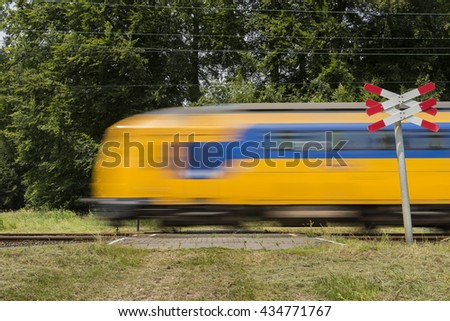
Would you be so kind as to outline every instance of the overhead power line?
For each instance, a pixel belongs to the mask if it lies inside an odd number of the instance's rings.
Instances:
[[[161,33],[139,32],[109,32],[76,30],[64,30],[42,29],[24,29],[20,31],[28,32],[45,33],[51,32],[66,34],[86,34],[99,35],[114,34],[132,36],[171,37],[202,37],[211,38],[215,37],[224,38],[243,38],[247,36],[253,36],[251,35],[243,35],[221,34],[202,34],[180,33]],[[259,36],[264,38],[289,39],[327,39],[334,40],[332,39],[353,40],[450,40],[450,37],[385,37],[381,36],[375,37],[365,37],[343,36],[313,36],[291,35],[269,35],[263,34]]]
[[[142,84],[100,84],[78,85],[56,84],[46,84],[48,85],[35,84],[34,87],[59,87],[63,86],[71,88],[129,88],[152,87],[158,88],[161,87],[191,86],[210,87],[220,87],[230,85],[230,83],[226,82],[219,83],[215,82],[200,84],[188,83],[164,83]],[[311,83],[311,80],[305,81],[303,82],[283,82],[269,83],[267,84],[263,83],[259,84],[250,82],[245,84],[262,85],[302,85],[306,84]],[[338,84],[357,85],[364,85],[367,81],[347,81],[337,82],[339,81],[331,82],[321,81],[322,84],[327,84],[334,85]],[[377,83],[378,85],[383,84],[417,84],[417,80],[411,80],[409,81],[381,81]],[[450,81],[433,80],[433,83],[440,84],[445,84],[450,83]],[[5,86],[2,88],[18,88],[14,85],[10,85],[9,86]]]
[[[48,43],[44,40],[42,41],[28,41],[27,44],[35,44],[61,47],[66,46],[93,47],[106,48],[127,49],[136,49],[164,51],[187,52],[185,51],[210,52],[253,52],[260,53],[269,52],[267,53],[284,52],[288,53],[295,52],[325,51],[328,53],[332,51],[335,52],[340,52],[344,50],[353,51],[393,50],[407,50],[411,51],[436,50],[450,50],[450,47],[338,47],[323,48],[309,47],[300,49],[284,48],[260,49],[197,49],[185,48],[151,47],[129,46],[131,47],[115,45],[99,45],[87,43]]]
[[[371,11],[345,10],[347,11],[319,10],[312,10],[296,8],[282,9],[258,8],[253,8],[240,6],[234,7],[208,6],[180,6],[175,4],[159,5],[135,4],[113,3],[83,2],[48,0],[44,0],[40,1],[35,1],[35,3],[48,4],[61,4],[86,5],[116,7],[148,8],[161,9],[171,9],[194,10],[208,10],[215,11],[219,10],[236,11],[267,12],[282,12],[305,13],[314,13],[337,14],[349,14],[366,15],[385,16],[392,15],[415,16],[450,16],[450,13],[430,12],[422,12],[418,13],[414,12],[386,12],[373,10]]]
[[[87,44],[73,44],[61,43],[59,44],[47,44],[51,47],[78,46],[83,49],[102,48],[107,48],[120,50],[125,49],[136,51],[152,52],[157,53],[162,53],[166,54],[171,53],[202,53],[206,54],[211,53],[242,53],[265,54],[291,54],[314,55],[329,55],[364,56],[449,56],[450,52],[366,52],[354,52],[352,51],[371,50],[416,50],[423,50],[427,49],[430,50],[434,49],[439,50],[448,50],[448,47],[413,48],[328,48],[306,48],[301,50],[287,49],[272,49],[268,50],[260,49],[202,49],[180,48],[145,47],[132,47],[103,45]],[[36,44],[41,44],[40,42],[36,42]]]

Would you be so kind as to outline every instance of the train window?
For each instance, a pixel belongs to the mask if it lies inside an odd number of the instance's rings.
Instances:
[[[311,142],[316,142],[320,144],[325,148],[325,139],[326,139],[324,131],[308,131],[281,130],[277,131],[269,131],[271,139],[276,144],[276,148],[284,150],[302,150],[305,144]],[[268,146],[265,148],[269,148]]]
[[[362,134],[362,132],[358,131],[333,131],[333,142],[336,143],[340,141],[344,141],[347,143],[343,146],[343,150],[357,150],[366,149],[368,144],[369,137],[366,135]]]
[[[335,143],[340,140],[346,140],[347,142],[343,148],[343,150],[390,150],[395,149],[395,137],[393,131],[380,131],[372,133],[365,131],[335,131],[333,134],[333,140]],[[404,135],[405,149],[410,150],[444,149],[450,149],[450,131],[444,131],[436,133],[425,131],[404,131]]]
[[[361,130],[352,130],[348,131],[338,130],[336,131],[330,130],[331,136],[327,136],[325,130],[321,131],[301,131],[284,130],[282,131],[270,131],[272,141],[276,143],[277,148],[285,150],[302,150],[305,144],[309,142],[316,142],[322,145],[324,149],[328,149],[340,141],[346,141],[346,143],[343,147],[343,150],[366,150],[368,149],[383,150],[395,149],[395,144],[394,133],[391,131],[383,131],[372,133]],[[327,142],[327,140],[334,140]]]
[[[369,147],[371,149],[388,150],[395,149],[395,136],[393,131],[378,131],[380,132],[371,133],[367,133],[371,136],[371,143]]]
[[[223,146],[217,142],[192,142],[184,144],[177,149],[179,151],[172,156],[178,158],[174,160],[174,164],[173,168],[177,171],[178,176],[185,179],[210,179],[219,178],[222,174],[222,166],[225,161],[225,156],[223,150]]]
[[[395,141],[393,132],[383,131],[372,133],[367,132],[369,131],[355,130],[349,131],[333,131],[333,142],[336,143],[339,141],[346,141],[346,143],[343,147],[343,150],[384,150],[395,149]]]
[[[338,130],[316,130],[304,130],[300,129],[291,129],[275,130],[260,132],[256,139],[264,141],[267,134],[270,134],[270,138],[275,144],[265,146],[265,148],[274,148],[286,151],[293,150],[302,150],[307,142],[313,142],[321,144],[325,150],[341,141],[347,141],[341,150],[395,150],[395,138],[393,130],[383,130],[371,133],[364,129]],[[450,130],[444,130],[436,133],[425,131],[404,129],[405,145],[405,149],[423,150],[432,149],[450,149]],[[327,136],[326,132],[332,132],[331,136]],[[328,141],[332,138],[332,142]]]
[[[405,131],[405,148],[408,149],[420,150],[421,149],[450,149],[450,131],[441,131],[436,133],[427,131]]]
[[[294,148],[294,143],[296,139],[297,132],[292,130],[281,130],[279,131],[274,131],[270,132],[271,138],[276,144],[277,148],[288,150],[293,150]]]
[[[224,150],[223,146],[219,143],[215,142],[210,142],[202,143],[196,142],[194,143],[189,143],[187,151],[187,168],[194,170],[214,169],[220,167],[224,163],[225,159]]]

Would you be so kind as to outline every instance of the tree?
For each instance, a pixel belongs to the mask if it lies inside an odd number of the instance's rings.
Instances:
[[[148,78],[146,58],[141,56],[134,46],[134,41],[121,32],[126,24],[126,19],[112,8],[79,4],[34,4],[18,1],[15,8],[11,8],[5,22],[7,34],[6,61],[4,65],[4,93],[10,121],[4,130],[13,143],[17,154],[15,161],[21,168],[21,180],[25,188],[25,202],[32,206],[63,207],[74,207],[79,197],[89,195],[90,170],[99,141],[105,128],[123,117],[152,107],[149,103],[158,99],[154,92],[147,94],[151,87],[140,87]],[[93,33],[83,33],[86,29]]]

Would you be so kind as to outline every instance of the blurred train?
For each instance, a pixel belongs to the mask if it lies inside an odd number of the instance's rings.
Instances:
[[[367,125],[383,118],[381,114],[367,117],[363,103],[293,103],[289,104],[253,104],[163,109],[126,118],[107,129],[93,171],[92,190],[96,213],[101,217],[113,220],[136,218],[154,218],[169,226],[198,225],[236,225],[249,220],[271,220],[287,226],[322,225],[330,222],[363,224],[369,226],[402,224],[400,189],[393,128],[392,125],[373,133],[368,132]],[[413,226],[434,226],[449,229],[450,223],[450,103],[439,103],[436,117],[421,113],[420,117],[439,124],[441,131],[434,133],[408,123],[403,123]]]

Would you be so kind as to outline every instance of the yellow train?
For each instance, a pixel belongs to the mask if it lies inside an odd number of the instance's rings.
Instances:
[[[239,105],[164,109],[127,118],[108,128],[94,167],[92,187],[93,197],[99,215],[113,220],[140,217],[156,218],[169,225],[212,224],[237,224],[248,219],[261,219],[276,220],[285,225],[322,224],[329,222],[359,222],[366,225],[401,224],[401,199],[393,130],[391,126],[373,133],[368,132],[367,125],[383,118],[381,114],[367,117],[363,103],[295,103],[289,104],[245,104]],[[403,123],[410,194],[414,226],[450,226],[450,103],[438,103],[439,113],[434,117],[421,113],[422,118],[439,124],[441,131],[434,133],[408,123]]]

